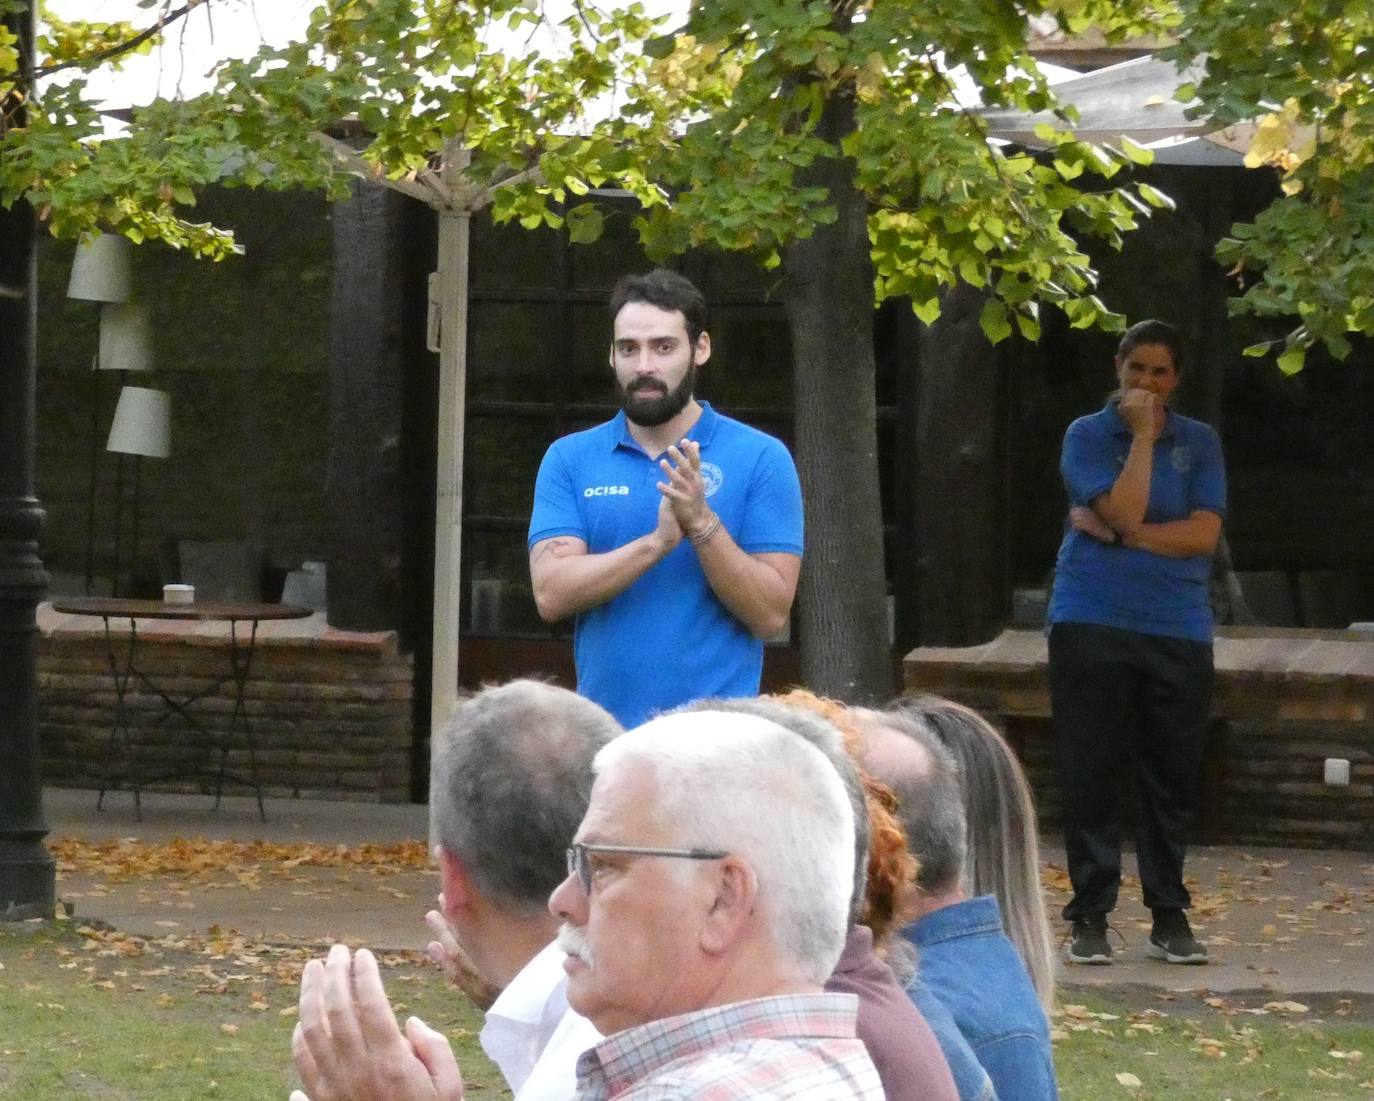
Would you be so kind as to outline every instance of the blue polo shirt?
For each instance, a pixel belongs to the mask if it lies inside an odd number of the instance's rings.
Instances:
[[[686,539],[611,601],[576,616],[574,650],[579,692],[604,707],[628,729],[655,713],[698,698],[750,696],[759,691],[764,646],[724,606],[710,588],[693,548]],[[558,536],[574,536],[585,541],[591,554],[608,552],[652,531],[657,523],[661,456],[649,456],[630,434],[623,411],[611,421],[557,440],[546,453],[537,478],[527,545]],[[804,545],[801,488],[791,457],[780,441],[715,411],[704,401],[700,417],[685,436],[699,443],[708,503],[737,544],[748,553],[784,552],[800,556]]]
[[[1107,543],[1069,528],[1060,547],[1047,619],[1050,623],[1065,622],[1092,624],[1209,643],[1214,630],[1209,598],[1211,555],[1171,558],[1142,549]],[[1146,523],[1158,523],[1187,518],[1194,510],[1203,509],[1226,515],[1226,480],[1220,438],[1207,424],[1169,411],[1163,431],[1154,444]],[[1124,466],[1133,434],[1111,401],[1102,411],[1076,420],[1067,428],[1060,466],[1071,505],[1087,505],[1111,489]]]

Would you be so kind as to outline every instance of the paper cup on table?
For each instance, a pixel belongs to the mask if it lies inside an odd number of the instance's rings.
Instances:
[[[174,604],[192,604],[195,600],[195,591],[194,586],[185,584],[168,584],[163,586],[163,599],[165,603]]]

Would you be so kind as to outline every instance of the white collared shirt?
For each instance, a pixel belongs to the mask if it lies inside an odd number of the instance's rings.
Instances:
[[[603,1040],[592,1024],[568,1008],[566,995],[567,977],[562,965],[565,954],[554,942],[548,945],[526,964],[489,1008],[479,1039],[484,1052],[498,1067],[518,1101],[571,1101],[576,1091],[576,1065],[579,1054]]]

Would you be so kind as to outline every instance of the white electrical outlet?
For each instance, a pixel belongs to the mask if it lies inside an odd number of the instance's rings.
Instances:
[[[1350,761],[1346,759],[1329,758],[1324,761],[1324,783],[1328,786],[1348,786],[1350,782]]]

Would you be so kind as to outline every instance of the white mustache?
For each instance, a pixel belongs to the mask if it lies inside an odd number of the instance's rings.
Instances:
[[[560,927],[556,941],[558,947],[566,954],[577,958],[587,965],[592,966],[594,961],[592,951],[587,943],[585,933],[579,928],[565,922]]]

